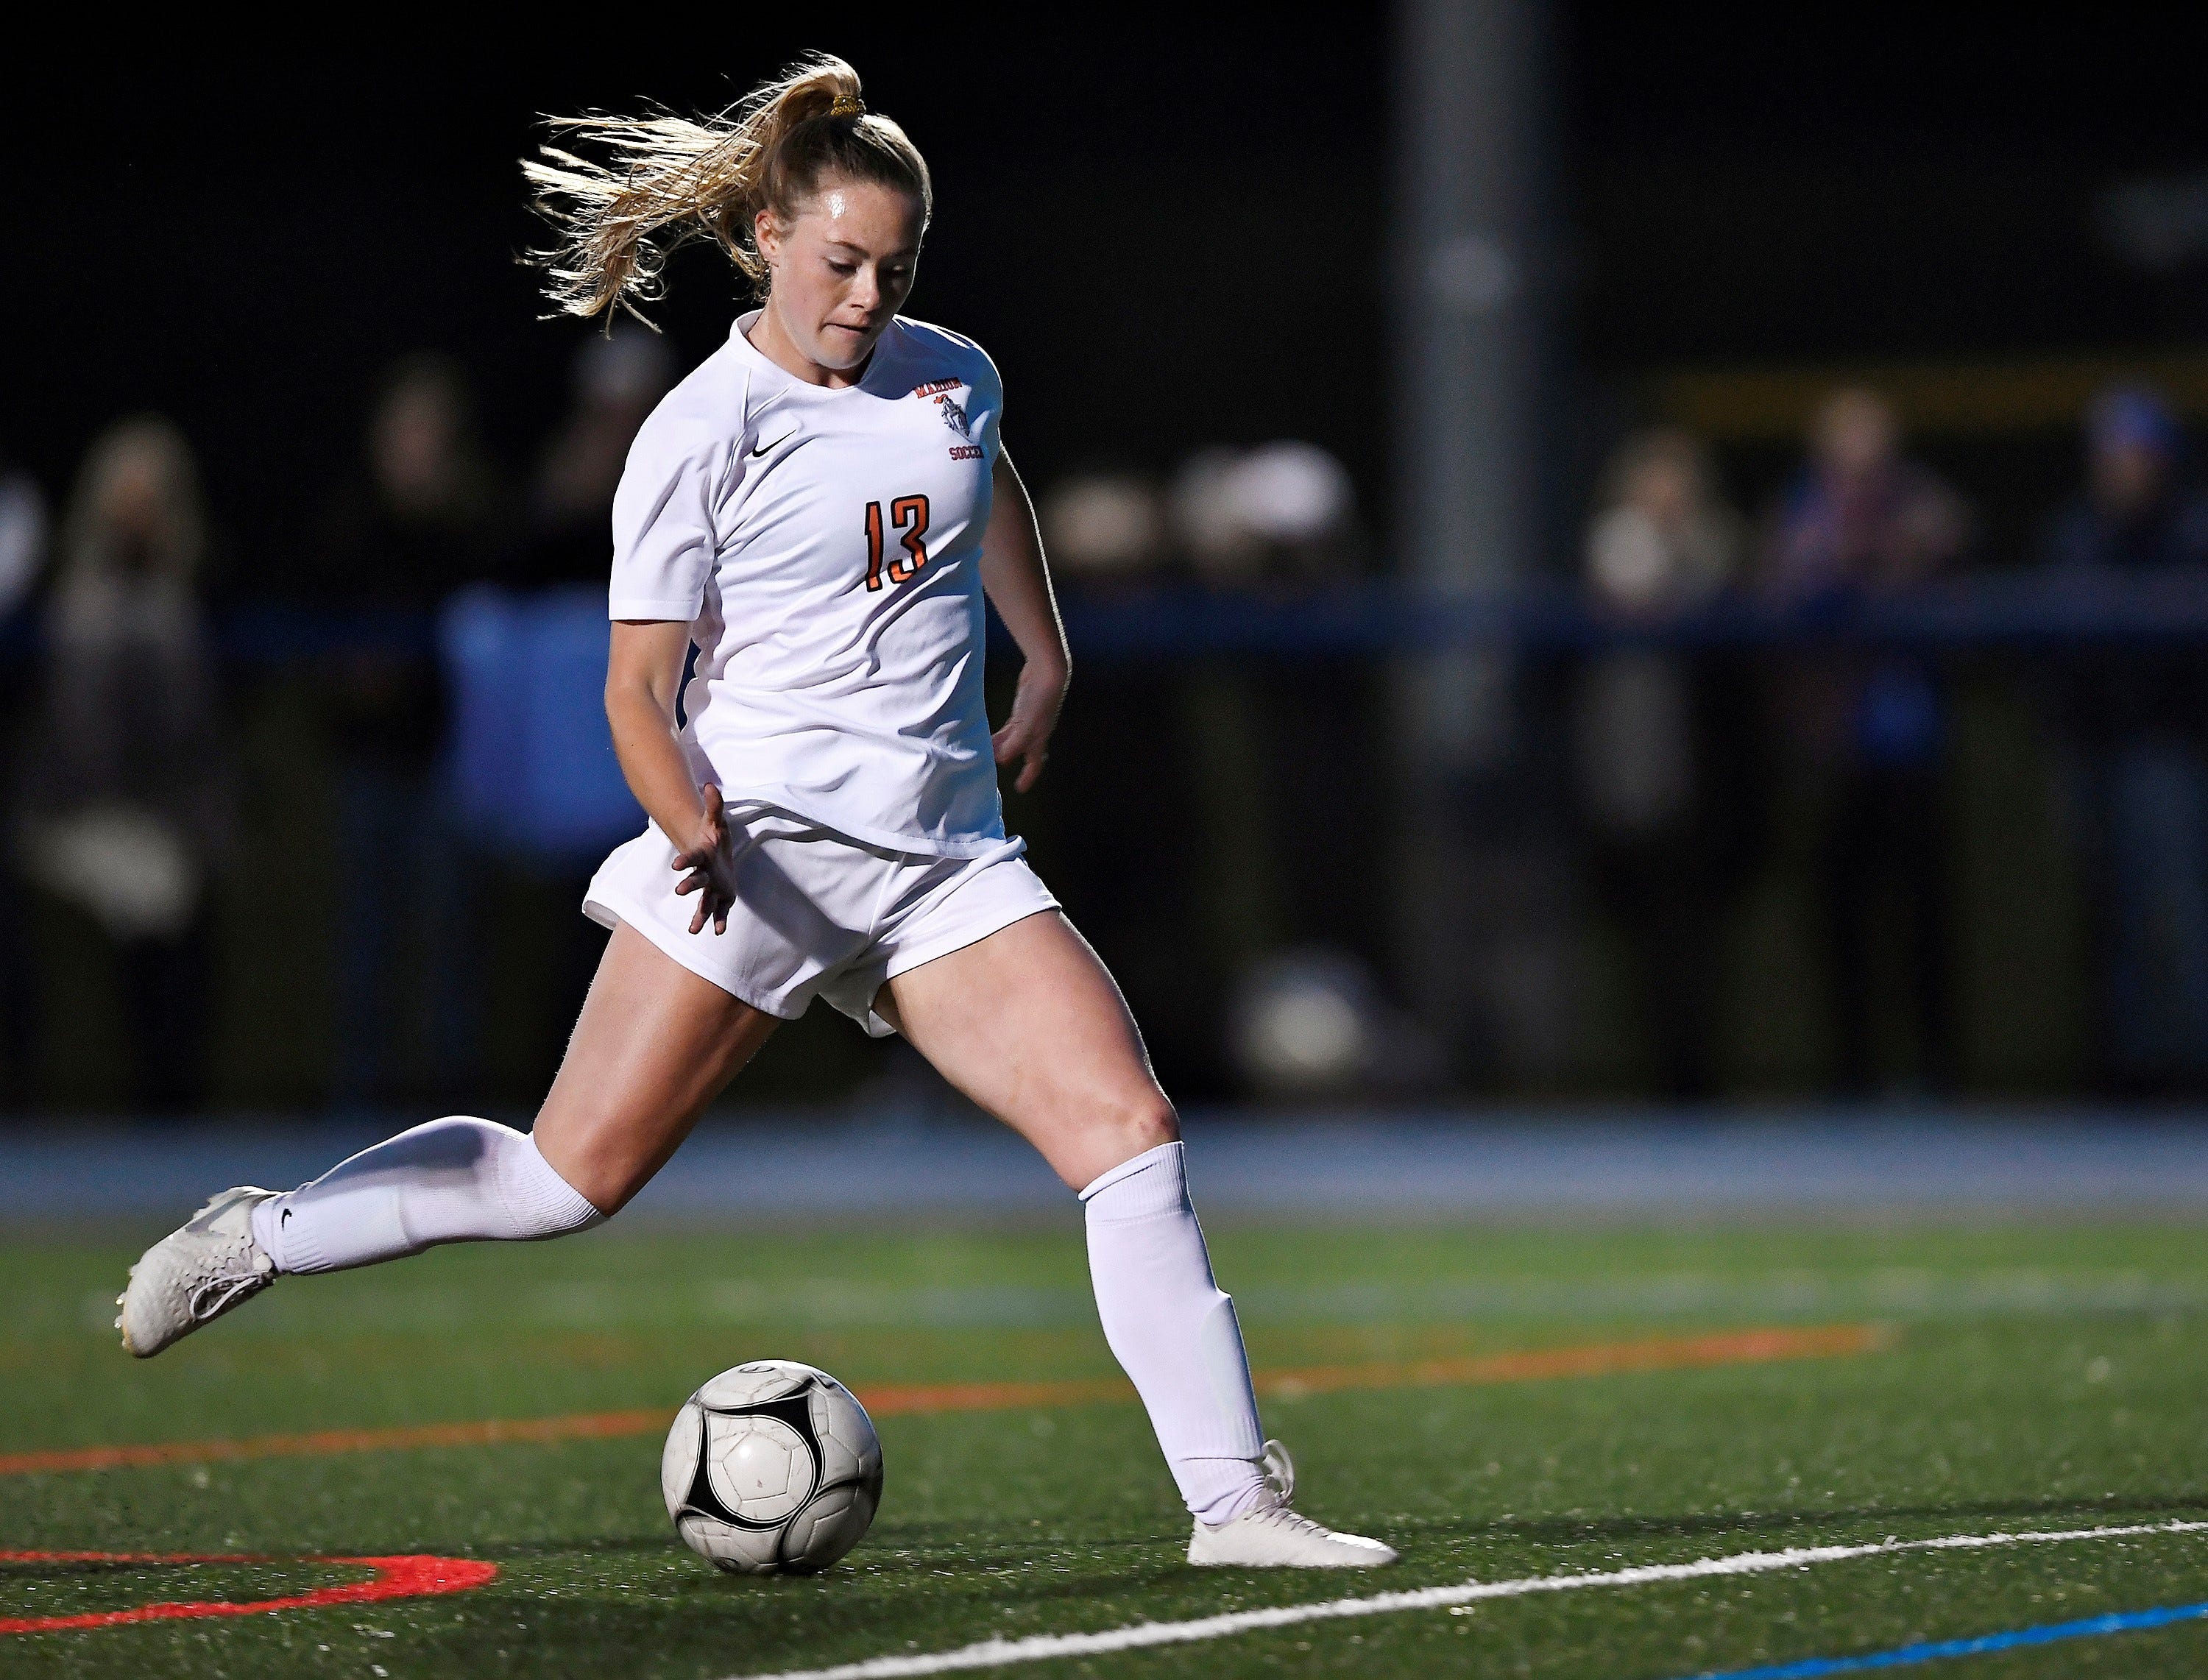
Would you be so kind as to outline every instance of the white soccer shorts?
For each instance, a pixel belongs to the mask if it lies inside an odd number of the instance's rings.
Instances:
[[[729,908],[726,933],[688,932],[699,898],[676,895],[675,849],[655,824],[611,853],[589,884],[584,913],[608,928],[625,922],[683,966],[757,1009],[782,1018],[795,1020],[818,995],[879,1038],[893,1031],[871,1008],[879,989],[890,979],[1059,904],[1022,856],[1024,841],[1011,838],[970,859],[906,854],[876,849],[784,813],[765,813],[743,820],[731,812],[736,900]]]

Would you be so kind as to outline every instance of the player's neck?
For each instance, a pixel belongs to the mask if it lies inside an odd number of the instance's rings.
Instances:
[[[770,301],[744,333],[747,339],[756,351],[777,367],[803,382],[830,389],[849,388],[860,383],[871,363],[873,351],[853,369],[833,369],[813,360],[801,349],[788,333]]]

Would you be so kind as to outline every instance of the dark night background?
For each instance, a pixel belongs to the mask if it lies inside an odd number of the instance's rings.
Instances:
[[[149,408],[173,416],[199,451],[219,540],[219,598],[283,596],[333,483],[358,468],[363,416],[386,368],[411,351],[449,351],[471,374],[492,453],[519,473],[563,405],[580,323],[543,321],[532,277],[514,258],[538,238],[516,166],[546,111],[721,107],[806,47],[829,48],[856,63],[872,105],[904,123],[934,168],[938,207],[911,312],[974,335],[1005,372],[1010,447],[1034,486],[1099,465],[1164,474],[1200,447],[1297,436],[1326,447],[1350,468],[1377,567],[1392,568],[1389,226],[1394,199],[1389,14],[1127,8],[1034,14],[845,10],[801,32],[703,14],[480,32],[363,23],[312,51],[221,25],[155,36],[111,29],[15,52],[0,76],[9,136],[0,302],[9,345],[0,452],[27,466],[58,508],[88,441],[116,417]],[[1659,373],[2191,348],[2208,337],[2208,268],[2151,273],[2124,261],[2102,231],[2106,195],[2128,179],[2189,177],[2208,165],[2208,123],[2198,91],[2208,18],[2178,8],[1779,9],[1573,4],[1554,13],[1549,120],[1555,433],[1551,561],[1570,564],[1595,460],[1649,408]],[[1925,437],[1923,453],[1983,507],[1983,563],[2007,565],[2077,470],[2074,418],[1989,439]],[[1216,1000],[1163,993],[1177,947],[1164,935],[1117,953],[1169,1075],[1216,1093]],[[672,297],[655,312],[684,369],[720,342],[736,303],[725,265],[699,249],[674,264]],[[1730,492],[1753,513],[1777,485],[1795,444],[1716,436]],[[1071,717],[1065,762],[1144,722],[1141,679],[1099,678],[1119,699]],[[1202,871],[1161,851],[1086,887],[1101,901],[1172,875],[1152,920],[1169,922]],[[1371,880],[1317,912],[1351,946],[1384,961]],[[1043,858],[1081,843],[1079,806],[1014,809]],[[229,1084],[252,1101],[307,1100],[312,1054]],[[285,981],[239,981],[230,963],[230,1059]],[[1324,835],[1287,836],[1287,876],[1325,896]],[[2025,1047],[2011,1083],[2060,1082],[2063,1068]],[[288,887],[298,827],[255,855]]]
[[[536,237],[515,169],[538,113],[636,103],[712,108],[807,45],[844,52],[931,158],[939,202],[915,310],[981,338],[1006,371],[1015,447],[1036,479],[1094,458],[1164,465],[1197,443],[1272,436],[1286,415],[1350,463],[1376,518],[1385,513],[1386,17],[1377,9],[1306,15],[1125,8],[1030,17],[1012,28],[968,14],[858,14],[806,33],[704,25],[677,43],[617,27],[456,49],[372,27],[312,54],[181,38],[18,55],[11,77],[4,304],[10,337],[5,441],[57,492],[93,429],[122,410],[157,405],[207,441],[213,498],[235,531],[241,584],[279,580],[287,533],[356,437],[357,410],[391,357],[425,345],[452,349],[479,375],[494,442],[518,456],[560,393],[570,324],[541,323],[530,278],[511,258]],[[1737,8],[1576,5],[1561,13],[1555,213],[1565,237],[1567,347],[1596,379],[1661,363],[2124,345],[2201,327],[2199,297],[2151,284],[2121,265],[2093,237],[2092,200],[2114,177],[2197,164],[2205,135],[2197,81],[2208,24],[2182,8],[1857,8],[1743,18]],[[709,252],[680,264],[662,321],[686,360],[703,356],[725,329],[730,289]]]

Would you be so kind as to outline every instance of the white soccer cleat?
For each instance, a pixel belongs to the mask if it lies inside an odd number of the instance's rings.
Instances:
[[[1396,1562],[1398,1552],[1383,1543],[1365,1537],[1335,1533],[1293,1510],[1289,1504],[1294,1485],[1293,1463],[1281,1442],[1269,1440],[1264,1446],[1264,1468],[1270,1495],[1269,1501],[1217,1527],[1197,1521],[1189,1546],[1188,1563],[1199,1567],[1287,1568],[1372,1568]]]
[[[238,1186],[214,1197],[184,1225],[147,1251],[131,1269],[126,1289],[117,1299],[121,1311],[116,1321],[125,1350],[135,1357],[148,1358],[264,1290],[278,1275],[273,1260],[253,1238],[250,1216],[255,1207],[277,1192]]]

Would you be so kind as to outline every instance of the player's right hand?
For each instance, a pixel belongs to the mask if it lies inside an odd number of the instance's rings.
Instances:
[[[708,784],[702,789],[703,810],[698,833],[689,847],[678,852],[672,867],[678,872],[687,872],[675,890],[678,896],[695,893],[699,897],[688,932],[697,935],[711,919],[716,934],[725,934],[729,911],[734,901],[732,871],[722,795],[717,785]]]

